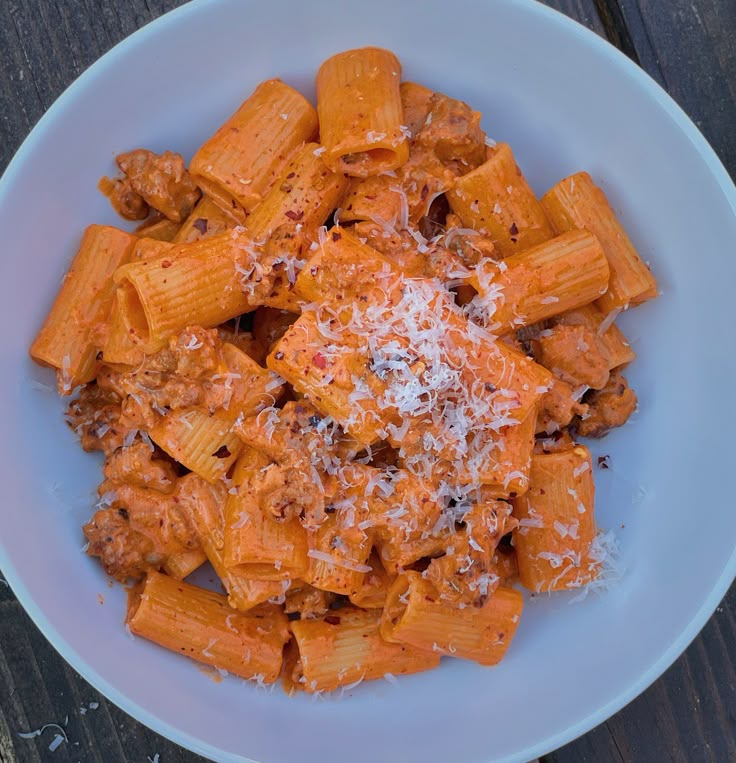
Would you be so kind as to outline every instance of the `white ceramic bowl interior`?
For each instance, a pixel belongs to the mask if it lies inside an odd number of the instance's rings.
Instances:
[[[0,566],[31,616],[65,658],[114,702],[151,727],[193,750],[220,760],[295,761],[526,761],[588,730],[638,694],[672,662],[704,623],[735,575],[736,514],[719,490],[724,475],[732,473],[727,438],[736,428],[730,386],[736,379],[734,354],[723,343],[734,321],[736,193],[722,166],[695,127],[657,86],[607,43],[555,12],[527,0],[398,3],[393,0],[333,0],[250,2],[207,0],[187,5],[126,40],[83,75],[54,105],[19,152],[0,184],[0,225],[4,242],[0,268],[0,321],[5,325],[0,393],[6,402],[0,469]],[[387,46],[400,56],[406,77],[465,100],[484,113],[483,127],[495,139],[509,141],[534,188],[541,193],[564,175],[585,167],[599,181],[660,281],[663,297],[624,316],[621,322],[640,356],[629,372],[642,409],[629,425],[595,445],[595,454],[610,454],[612,469],[597,472],[599,524],[617,532],[626,572],[607,592],[573,605],[565,595],[529,602],[508,658],[494,670],[450,660],[431,673],[359,686],[341,699],[288,698],[231,678],[217,685],[185,659],[128,636],[123,628],[124,591],[108,587],[98,564],[82,555],[81,524],[90,516],[101,463],[80,450],[62,419],[62,403],[40,385],[53,384],[51,372],[32,366],[26,350],[40,325],[87,223],[120,224],[95,186],[100,174],[113,172],[113,154],[139,146],[180,151],[187,157],[262,80],[276,75],[313,97],[313,77],[321,61],[336,51],[368,44]]]

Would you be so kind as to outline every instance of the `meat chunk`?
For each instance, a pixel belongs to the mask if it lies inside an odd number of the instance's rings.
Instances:
[[[125,178],[113,180],[103,179],[100,185],[102,191],[108,195],[116,211],[127,219],[144,219],[152,208],[170,220],[182,223],[191,213],[201,194],[186,170],[183,159],[179,154],[167,151],[158,155],[146,149],[137,149],[120,155],[115,159]]]
[[[589,407],[588,413],[581,417],[576,426],[577,432],[580,436],[595,437],[603,437],[610,429],[624,425],[637,406],[637,396],[628,385],[627,381],[621,372],[616,370],[611,373],[609,381],[602,390],[589,393],[585,400]]]
[[[419,252],[416,246],[416,242],[408,231],[390,232],[375,223],[366,221],[358,223],[354,226],[354,231],[360,238],[365,238],[368,244],[388,258],[408,277],[437,278],[443,283],[455,279],[465,271],[462,258],[454,251],[438,243],[431,242],[425,247],[423,252]]]
[[[98,375],[97,384],[102,389],[117,396],[122,402],[122,420],[131,428],[150,429],[167,409],[176,410],[196,406],[206,408],[211,412],[223,407],[232,394],[232,390],[227,388],[225,376],[228,370],[222,355],[223,342],[217,330],[189,327],[170,339],[168,347],[146,358],[140,366],[131,371],[122,372],[103,365]]]
[[[127,483],[138,487],[151,488],[163,493],[171,493],[175,488],[177,477],[173,464],[162,459],[156,459],[154,449],[147,443],[141,440],[136,440],[128,446],[119,448],[109,455],[104,467],[104,475],[106,479],[115,482]]]
[[[108,508],[97,511],[89,522],[82,528],[88,542],[87,554],[91,556],[99,557],[103,567],[108,575],[122,582],[141,577],[150,568],[159,566],[164,559],[154,552],[154,545],[149,538],[131,527],[126,510]]]
[[[120,397],[112,391],[103,389],[96,384],[90,384],[82,388],[78,397],[69,404],[66,414],[67,422],[79,437],[83,448],[87,452],[99,450],[109,455],[122,446],[125,441],[136,427],[123,419]]]
[[[465,264],[469,267],[475,266],[486,260],[498,261],[502,258],[495,248],[490,238],[470,229],[463,228],[460,218],[453,213],[449,213],[446,219],[446,235],[441,241],[443,245],[455,251]]]
[[[535,360],[574,388],[582,386],[601,390],[609,380],[609,359],[604,347],[596,333],[586,326],[560,324],[541,332],[537,338],[532,341],[532,347]]]
[[[285,464],[271,464],[255,476],[251,483],[251,488],[262,511],[276,521],[288,521],[296,517],[303,516],[315,517],[323,515],[325,507],[324,495],[320,486],[304,472],[299,476],[295,475],[294,463],[295,459],[289,459]]]
[[[471,109],[467,104],[440,93],[435,93],[430,100],[430,110],[424,124],[416,136],[415,141],[419,146],[429,148],[443,163],[455,165],[460,175],[464,174],[481,165],[486,159],[485,135],[480,126],[481,114]]]
[[[536,429],[537,433],[551,434],[569,425],[575,416],[586,415],[589,406],[575,400],[574,389],[567,383],[555,377],[549,389],[541,396]]]
[[[286,599],[284,610],[287,614],[292,615],[298,614],[301,619],[315,619],[326,615],[330,610],[330,605],[339,598],[337,594],[319,589],[309,585],[300,583],[286,592]]]
[[[493,559],[497,547],[502,537],[516,527],[517,523],[511,516],[511,506],[503,501],[494,501],[474,506],[463,518],[464,528],[451,539],[446,555],[431,561],[425,575],[434,585],[442,599],[481,606],[501,581],[494,571]]]
[[[169,557],[199,548],[199,542],[195,530],[177,493],[165,494],[150,488],[107,480],[99,486],[99,491],[108,507],[97,512],[83,529],[89,543],[87,554],[99,557],[107,573],[120,581],[140,577],[149,569],[158,569]]]
[[[189,327],[170,339],[169,348],[175,364],[175,374],[194,380],[205,379],[222,368],[223,361],[222,354],[222,341],[216,329],[208,330],[198,326]]]
[[[344,437],[338,428],[324,419],[312,405],[304,401],[289,401],[281,410],[270,409],[268,419],[264,411],[257,415],[246,418],[233,429],[241,439],[267,456],[273,462],[250,482],[249,488],[260,507],[276,521],[286,521],[298,515],[308,528],[317,529],[325,519],[325,487],[314,478],[323,473],[325,464],[334,464],[334,459],[353,457],[355,443]]]
[[[130,181],[126,178],[112,178],[102,177],[98,184],[99,190],[107,196],[114,210],[123,218],[129,220],[144,220],[148,217],[150,210],[149,206],[141,196],[134,190]]]

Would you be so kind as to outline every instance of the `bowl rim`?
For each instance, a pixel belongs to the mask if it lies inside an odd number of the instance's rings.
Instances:
[[[574,37],[596,55],[600,56],[621,75],[631,79],[651,97],[689,141],[710,172],[736,217],[736,186],[715,151],[687,114],[649,74],[608,41],[571,17],[536,0],[497,0],[543,18],[545,23],[553,25]],[[567,727],[496,761],[500,763],[511,763],[531,760],[571,742],[605,721],[641,694],[676,661],[702,629],[736,578],[736,544],[733,552],[689,623],[678,633],[655,661],[627,688]],[[55,628],[25,586],[20,575],[8,557],[0,540],[0,569],[22,607],[36,626],[64,660],[99,692],[136,720],[171,741],[207,758],[220,761],[224,752],[229,760],[257,763],[254,759],[224,751],[189,734],[147,711],[120,691],[92,667],[86,660]],[[122,54],[154,37],[167,26],[206,11],[207,7],[226,4],[229,0],[189,0],[191,1],[158,17],[119,42],[99,58],[72,82],[45,112],[23,141],[0,178],[0,207],[4,204],[16,177],[37,145],[53,127],[56,116],[94,79],[104,76]],[[324,4],[332,0],[316,0]]]

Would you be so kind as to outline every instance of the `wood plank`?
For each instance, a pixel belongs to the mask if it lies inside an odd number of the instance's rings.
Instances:
[[[572,18],[601,36],[607,39],[607,31],[604,23],[599,13],[595,0],[541,0],[544,4],[557,10]]]
[[[732,176],[736,176],[736,118],[734,112],[736,97],[736,2],[729,0],[596,0],[620,13],[640,62],[647,72],[660,82],[692,119],[712,145]]]
[[[0,172],[4,169],[31,128],[68,85],[90,65],[117,43],[165,12],[183,4],[187,0],[125,0],[124,4],[115,0],[77,0],[70,2],[58,0],[5,0],[0,3],[0,49],[3,55],[3,75],[0,79],[0,101],[8,106],[0,111]]]
[[[0,102],[4,105],[0,110],[0,171],[3,171],[15,151],[32,127],[44,112],[45,108],[33,80],[31,64],[23,48],[21,38],[7,3],[0,3],[0,48],[3,58],[2,77],[0,77]]]

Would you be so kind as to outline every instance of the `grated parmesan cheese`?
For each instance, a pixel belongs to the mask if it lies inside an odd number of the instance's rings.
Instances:
[[[359,563],[333,556],[325,552],[320,551],[316,549],[309,549],[307,555],[311,558],[342,568],[357,572],[371,572],[373,568],[368,565]]]

